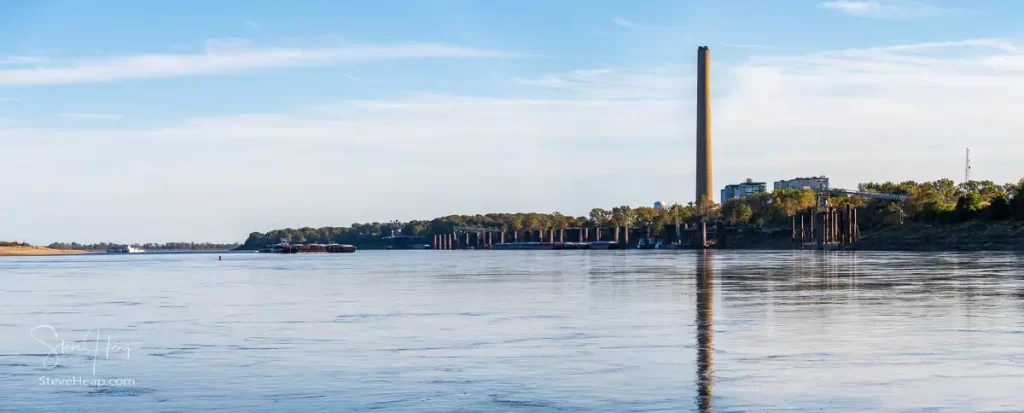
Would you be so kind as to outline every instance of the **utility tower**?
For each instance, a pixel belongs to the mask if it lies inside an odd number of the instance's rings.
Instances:
[[[965,169],[964,182],[969,182],[971,179],[970,175],[971,171],[970,158],[970,151],[969,147],[966,147]]]

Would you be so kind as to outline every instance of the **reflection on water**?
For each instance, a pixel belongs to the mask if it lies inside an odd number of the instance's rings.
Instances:
[[[702,412],[712,412],[714,352],[714,314],[713,310],[714,300],[714,272],[710,257],[711,251],[703,250],[698,253],[696,264],[696,339],[697,343],[696,380],[698,391],[697,402],[698,410]]]
[[[1021,257],[1013,254],[927,254],[707,251],[372,251],[346,255],[227,254],[222,262],[210,254],[0,258],[0,411],[241,411],[245,412],[380,411],[416,412],[451,411],[609,412],[684,411],[1015,411],[1024,406],[1020,385],[1024,380],[1024,277]],[[56,336],[32,337],[29,330],[42,324],[67,341],[102,335],[116,346],[132,346],[130,356],[120,347],[93,353],[72,345],[56,367],[47,368]],[[92,377],[133,379],[134,386],[99,387],[40,384],[40,378]]]

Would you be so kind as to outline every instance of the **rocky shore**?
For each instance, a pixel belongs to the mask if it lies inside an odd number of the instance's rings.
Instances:
[[[878,251],[1024,251],[1024,222],[1017,221],[986,222],[977,220],[961,224],[939,224],[935,225],[909,224],[901,228],[891,228],[864,235],[862,239],[847,248],[847,250]]]

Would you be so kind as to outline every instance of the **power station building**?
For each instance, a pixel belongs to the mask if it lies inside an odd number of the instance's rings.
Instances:
[[[753,195],[757,193],[762,193],[767,192],[765,182],[754,182],[749,177],[744,183],[728,185],[721,191],[721,202],[723,203],[731,199],[737,199]]]
[[[825,176],[820,176],[818,177],[800,177],[788,180],[775,181],[772,187],[776,190],[783,189],[793,189],[798,190],[809,189],[813,190],[824,189],[829,189],[829,179]]]

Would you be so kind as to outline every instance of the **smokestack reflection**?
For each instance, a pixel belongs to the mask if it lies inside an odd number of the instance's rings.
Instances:
[[[710,250],[701,250],[697,258],[696,285],[697,289],[696,300],[696,336],[697,340],[696,381],[698,392],[696,402],[699,412],[713,412],[712,398],[713,388],[713,361],[714,357],[713,334],[714,275]]]

